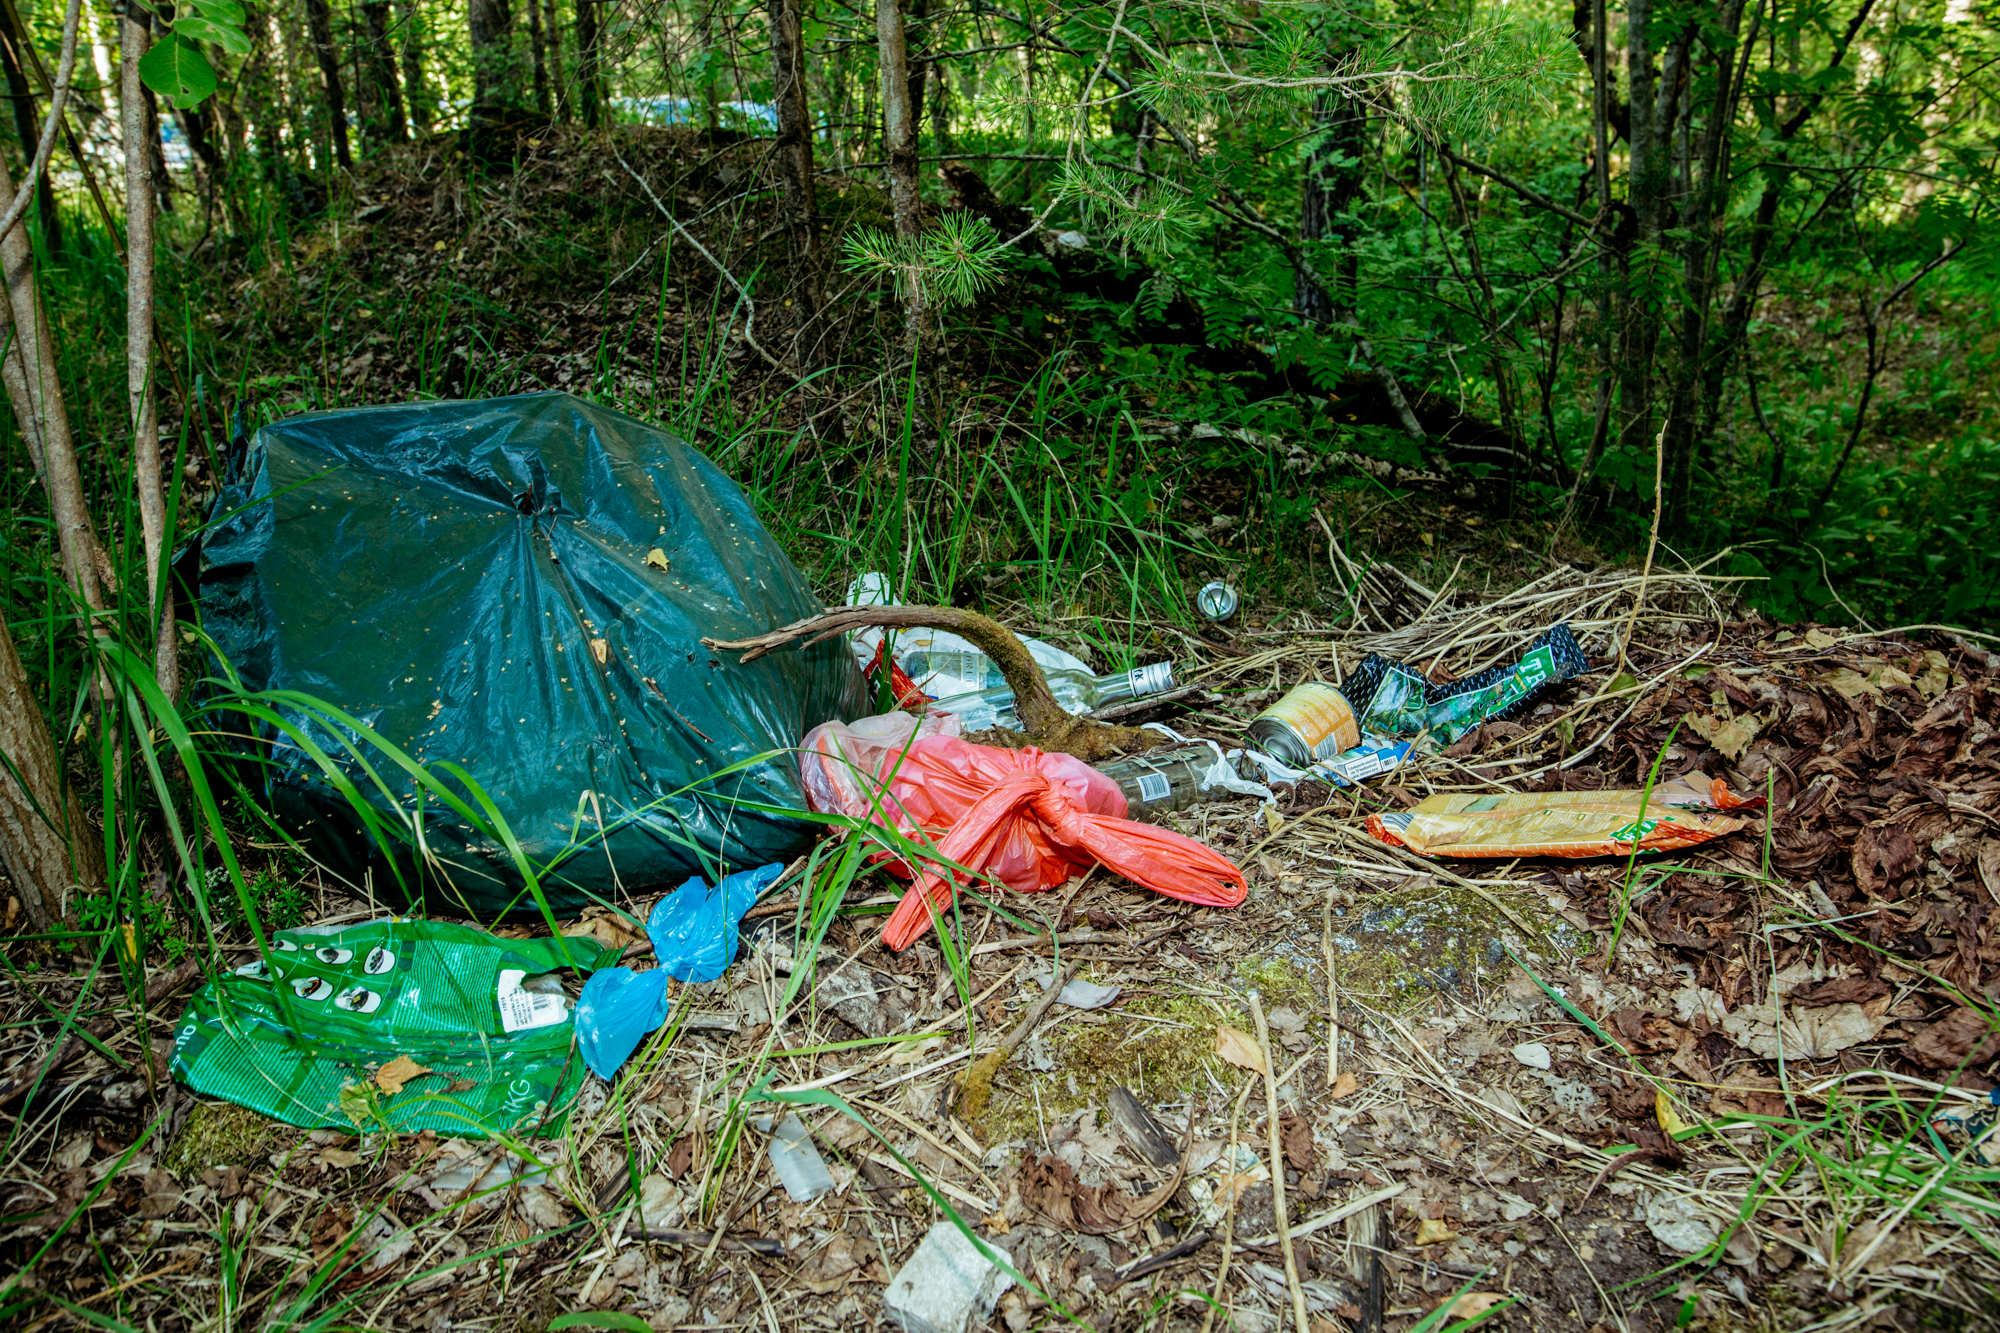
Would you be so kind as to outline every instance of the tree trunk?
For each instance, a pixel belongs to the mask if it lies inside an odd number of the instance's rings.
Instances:
[[[97,541],[73,447],[66,404],[57,375],[51,329],[40,295],[32,251],[25,227],[17,224],[0,237],[0,263],[7,291],[5,328],[0,328],[0,337],[20,352],[19,375],[7,374],[7,387],[34,457],[49,498],[67,581],[83,605],[94,611],[104,609],[103,587],[110,574],[109,563]],[[12,198],[16,189],[4,157],[0,157],[0,198]]]
[[[798,304],[799,318],[794,363],[804,366],[813,361],[813,329],[823,304],[821,281],[822,266],[816,215],[814,155],[808,100],[802,0],[771,0],[770,17],[772,36],[774,96],[779,132],[775,153],[791,275],[791,289]]]
[[[149,44],[148,15],[135,0],[128,0],[121,35],[121,112],[125,161],[127,213],[127,347],[128,417],[134,440],[134,480],[143,533],[148,612],[144,622],[153,628],[154,668],[160,687],[169,699],[178,698],[179,688],[173,601],[165,567],[168,527],[152,366],[154,305],[154,236],[150,146],[139,63]]]
[[[1619,362],[1621,421],[1617,440],[1621,449],[1638,452],[1653,444],[1651,363],[1658,330],[1653,264],[1660,223],[1661,183],[1666,164],[1657,132],[1653,55],[1648,31],[1652,0],[1627,0],[1627,75],[1629,106],[1627,202],[1632,214],[1631,236],[1624,252],[1627,258]]]
[[[587,127],[596,128],[602,115],[598,69],[599,47],[599,31],[594,0],[575,0],[577,59],[577,86],[582,120]]]
[[[344,94],[337,53],[332,36],[331,17],[327,0],[304,0],[310,38],[318,61],[329,120],[335,161],[342,170],[352,168]]]
[[[40,132],[33,89],[26,73],[26,68],[16,44],[20,40],[11,23],[12,8],[5,11],[10,21],[0,28],[0,57],[13,106],[16,129],[22,144],[24,163],[32,161],[37,150]],[[45,243],[51,253],[60,253],[63,247],[57,201],[46,170],[37,181],[38,213]]]
[[[536,110],[545,117],[551,115],[551,105],[548,69],[545,58],[545,47],[540,0],[528,0],[528,11],[532,72],[533,99]]]
[[[406,140],[407,134],[402,96],[397,83],[396,54],[391,46],[389,34],[390,0],[365,0],[362,7],[366,35],[365,46],[367,53],[364,64],[370,96],[368,130],[377,143],[399,143]]]
[[[519,106],[522,91],[512,12],[506,0],[468,0],[467,17],[474,71],[473,120],[491,119],[498,110]]]
[[[901,239],[915,239],[921,232],[917,137],[910,96],[910,67],[900,0],[875,0],[883,109],[884,143],[888,165],[888,184],[896,233]]]
[[[1321,92],[1313,118],[1319,137],[1307,155],[1302,174],[1300,238],[1302,242],[1332,241],[1346,247],[1352,239],[1343,217],[1359,196],[1362,182],[1362,156],[1365,145],[1366,113],[1357,101],[1336,91]],[[1343,248],[1335,265],[1324,266],[1324,272],[1344,289],[1337,293],[1323,291],[1302,274],[1295,275],[1294,310],[1301,317],[1315,324],[1333,323],[1336,304],[1352,305],[1357,263],[1351,249]]]
[[[417,0],[402,0],[401,7],[403,22],[401,61],[404,87],[408,105],[408,120],[418,134],[429,133],[433,125],[433,102],[424,76],[421,20]]]
[[[548,66],[552,87],[554,117],[561,123],[569,123],[571,116],[569,85],[565,77],[562,36],[562,28],[554,0],[529,0],[544,5],[543,24],[548,51]]]
[[[31,929],[45,930],[69,915],[68,899],[72,888],[97,889],[105,882],[101,848],[94,833],[84,821],[76,794],[66,788],[51,731],[32,692],[6,621],[0,617],[0,750],[9,762],[0,768],[0,858]]]

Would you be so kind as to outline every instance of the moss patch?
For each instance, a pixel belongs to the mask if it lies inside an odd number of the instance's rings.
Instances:
[[[284,1127],[242,1107],[226,1102],[205,1102],[196,1104],[163,1158],[162,1165],[175,1175],[188,1176],[212,1167],[246,1164],[273,1151]]]
[[[1419,1007],[1441,991],[1471,993],[1502,978],[1508,965],[1504,946],[1571,952],[1585,943],[1567,922],[1548,916],[1543,906],[1518,899],[1516,913],[1533,924],[1541,919],[1541,936],[1523,941],[1520,930],[1484,896],[1450,885],[1435,885],[1369,895],[1334,913],[1333,930],[1340,987],[1374,1007],[1400,1013]]]

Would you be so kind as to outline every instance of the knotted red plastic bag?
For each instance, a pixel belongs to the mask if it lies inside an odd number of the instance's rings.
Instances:
[[[1128,820],[1126,799],[1116,783],[1078,759],[1028,748],[1017,751],[973,744],[948,734],[926,734],[913,716],[891,715],[847,726],[834,722],[815,729],[805,739],[804,787],[810,808],[868,820],[935,847],[938,855],[1021,892],[1045,891],[1100,863],[1113,872],[1174,898],[1207,906],[1235,907],[1248,895],[1242,872],[1219,853],[1181,834]],[[956,884],[932,868],[917,874],[899,857],[885,853],[891,872],[916,880],[884,928],[885,943],[900,951],[930,926],[930,903],[941,909],[950,903]]]

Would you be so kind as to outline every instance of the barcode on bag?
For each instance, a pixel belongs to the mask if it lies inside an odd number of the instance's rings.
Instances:
[[[1142,801],[1150,802],[1165,799],[1171,793],[1171,784],[1165,776],[1157,773],[1143,773],[1138,776],[1139,791]]]

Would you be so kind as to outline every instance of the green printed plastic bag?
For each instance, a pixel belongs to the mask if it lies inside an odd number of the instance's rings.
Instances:
[[[344,927],[308,928],[274,934],[271,965],[256,961],[197,991],[176,1032],[173,1076],[197,1094],[223,1098],[287,1123],[308,1128],[431,1130],[456,1138],[560,1133],[586,1071],[574,1050],[571,1003],[555,974],[565,967],[587,972],[614,962],[619,952],[587,937],[504,939],[472,927],[393,917]]]

